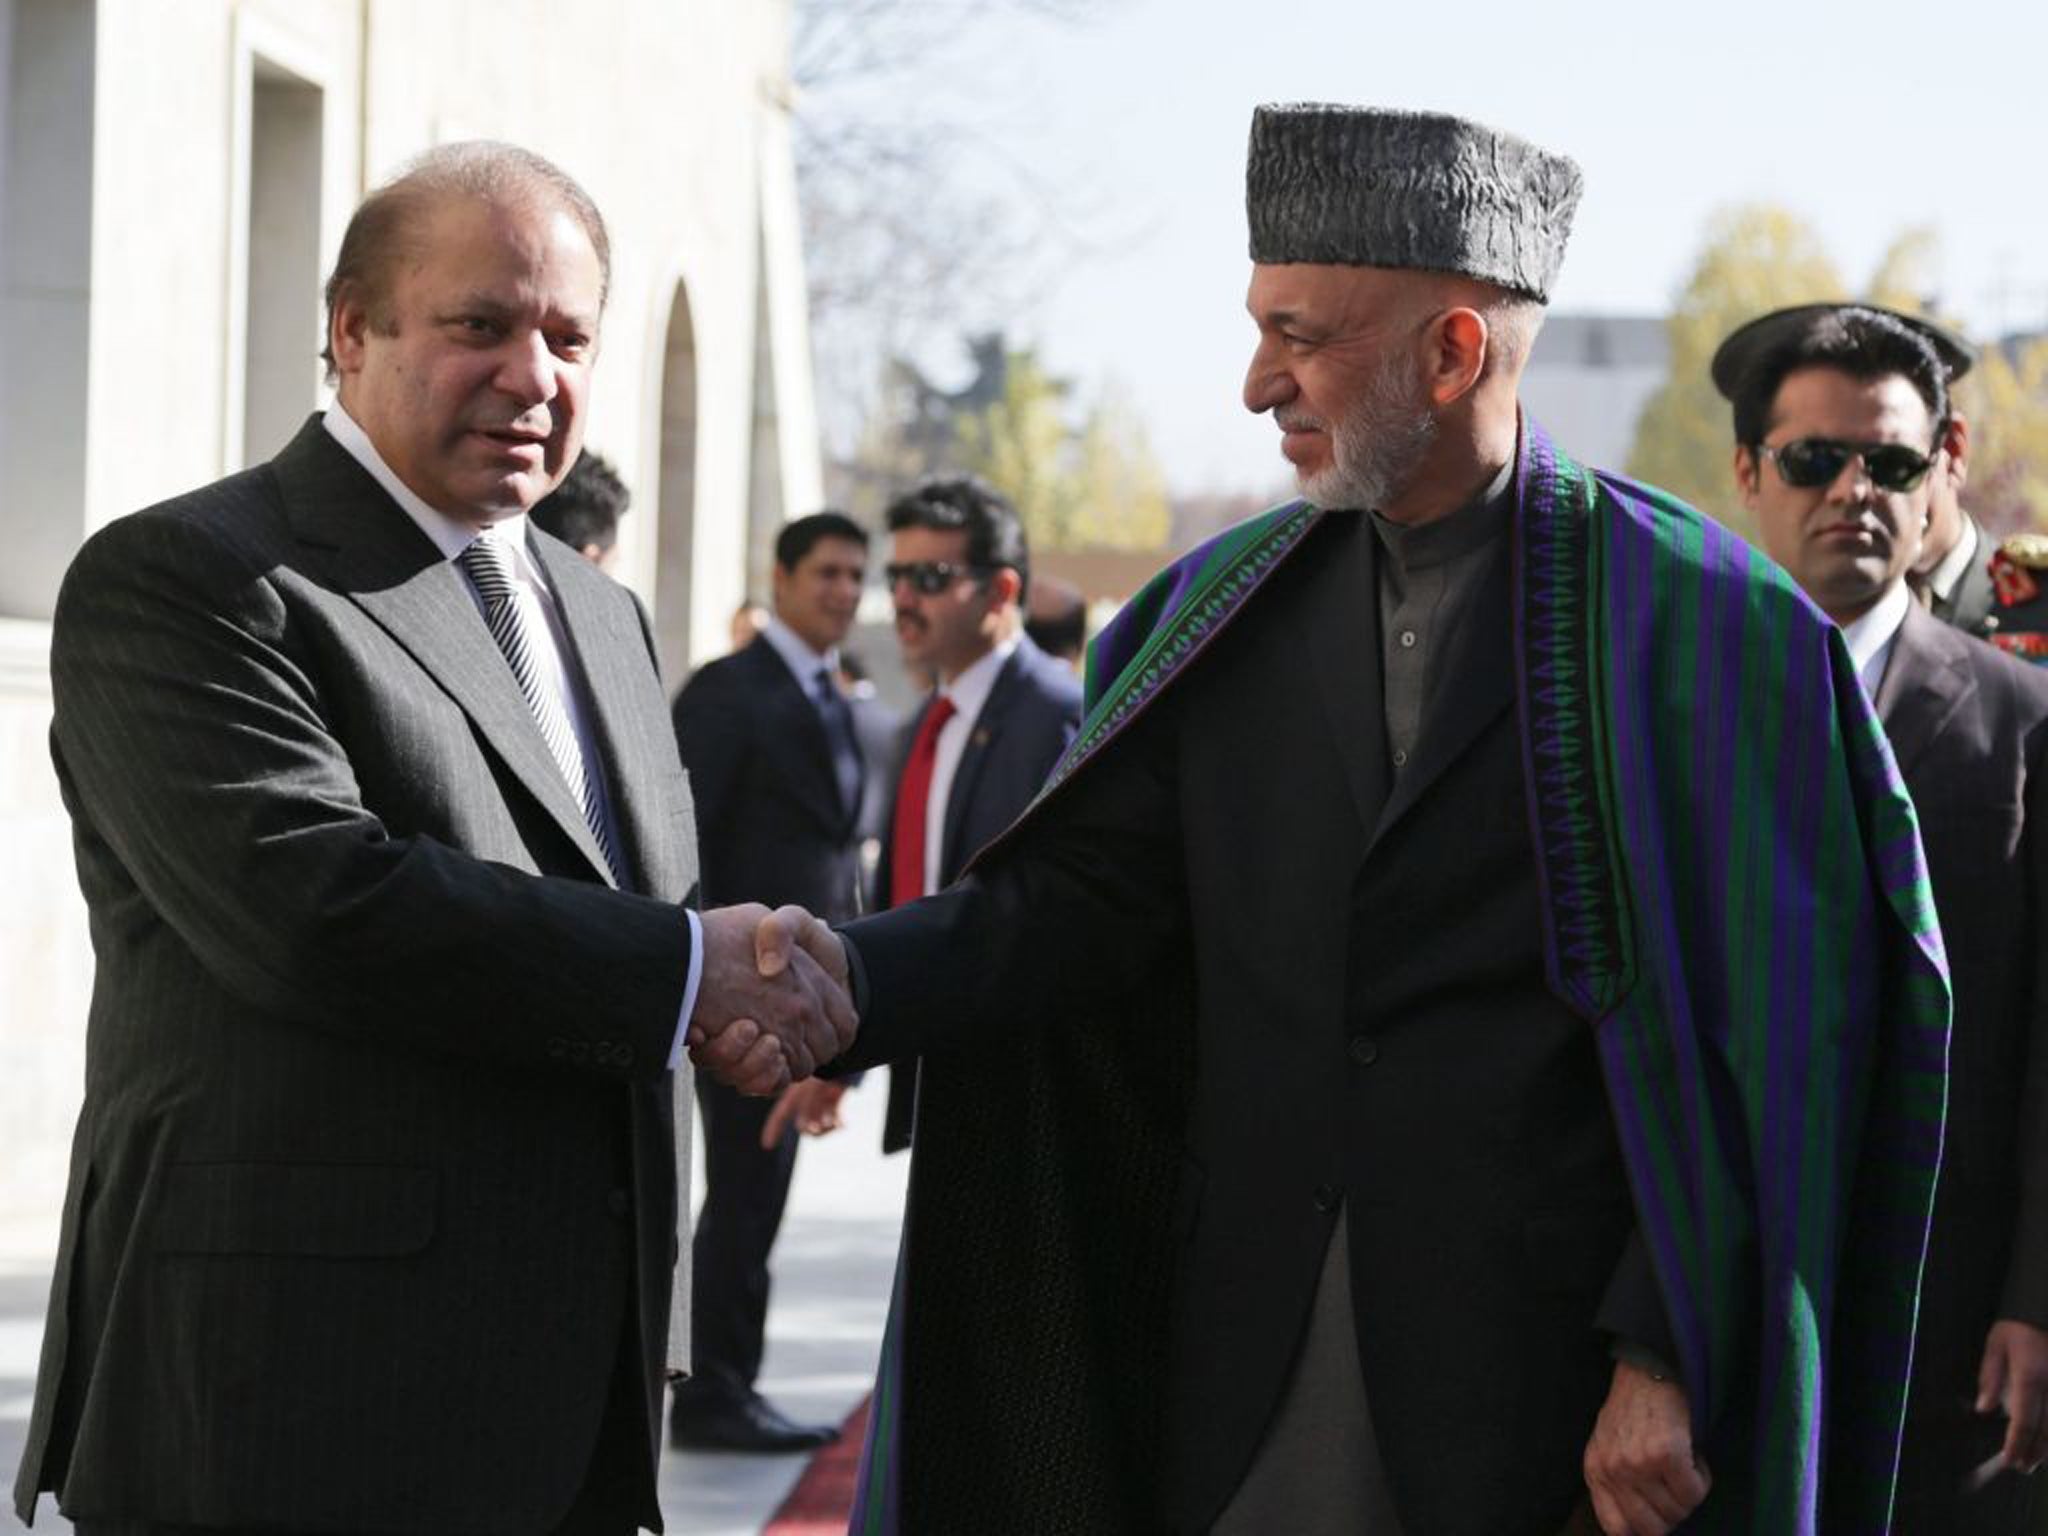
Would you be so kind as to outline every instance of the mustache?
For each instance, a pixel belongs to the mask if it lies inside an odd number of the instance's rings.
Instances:
[[[1328,431],[1328,425],[1324,420],[1310,414],[1282,407],[1275,410],[1273,414],[1276,425],[1283,431],[1299,431],[1303,430]]]

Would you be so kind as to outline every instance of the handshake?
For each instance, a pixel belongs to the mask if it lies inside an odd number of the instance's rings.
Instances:
[[[844,945],[825,923],[799,906],[786,906],[772,911],[758,904],[717,909],[700,913],[703,953],[698,991],[686,1038],[695,1065],[739,1092],[762,1096],[775,1094],[847,1051],[854,1039],[857,1024]]]

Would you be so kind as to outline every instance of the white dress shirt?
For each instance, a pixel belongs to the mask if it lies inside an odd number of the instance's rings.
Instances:
[[[952,787],[967,746],[1002,667],[1016,650],[1020,639],[1013,635],[937,690],[954,705],[955,713],[941,729],[936,740],[933,773],[926,808],[924,894],[932,894],[941,888],[940,874],[946,813]]]
[[[760,632],[794,675],[807,697],[816,700],[816,677],[821,668],[832,674],[836,674],[839,662],[839,648],[833,647],[822,653],[815,650],[778,617],[770,615]]]
[[[1979,547],[1978,531],[1974,521],[1965,514],[1963,520],[1962,535],[1950,551],[1928,576],[1926,584],[1936,599],[1948,601],[1977,555]]]
[[[1866,613],[1842,628],[1859,679],[1867,695],[1874,701],[1883,678],[1893,644],[1912,604],[1912,596],[1901,579]]]
[[[554,690],[573,729],[587,780],[615,849],[623,846],[618,836],[598,744],[583,691],[564,660],[571,654],[568,637],[545,574],[527,546],[527,516],[519,514],[492,522],[493,531],[511,557],[513,595],[542,683]],[[323,415],[323,425],[339,445],[357,460],[452,564],[479,535],[479,530],[435,509],[404,483],[382,458],[366,432],[336,402]],[[671,1070],[680,1061],[702,974],[702,927],[696,913],[685,911],[692,951],[682,1007],[669,1058]],[[482,600],[465,575],[464,586],[483,613]]]

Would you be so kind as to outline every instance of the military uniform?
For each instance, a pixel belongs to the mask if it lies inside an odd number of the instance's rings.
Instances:
[[[2048,534],[2024,533],[2005,539],[1989,562],[1995,594],[1986,638],[1997,647],[2032,663],[2048,665]]]

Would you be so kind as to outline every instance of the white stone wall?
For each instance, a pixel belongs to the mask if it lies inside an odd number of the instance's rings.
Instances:
[[[797,513],[816,506],[820,477],[787,146],[786,0],[228,0],[0,0],[0,83],[40,78],[19,51],[58,6],[90,19],[90,126],[67,173],[60,145],[7,155],[0,197],[33,202],[36,184],[73,185],[89,165],[89,260],[66,274],[56,302],[87,304],[82,468],[31,505],[0,499],[0,548],[42,549],[42,562],[0,584],[0,831],[12,868],[0,887],[0,1261],[49,1249],[79,1088],[91,957],[48,750],[47,616],[63,561],[89,529],[274,452],[277,443],[244,443],[248,386],[318,403],[319,291],[280,301],[303,304],[306,360],[244,359],[248,304],[278,304],[277,261],[302,262],[305,239],[249,226],[282,146],[250,140],[266,120],[257,82],[318,89],[318,272],[324,274],[360,192],[433,143],[468,137],[508,138],[556,159],[589,187],[610,224],[615,264],[587,439],[615,461],[635,492],[619,574],[654,606],[664,546],[688,593],[656,609],[675,666],[723,651],[726,617],[745,591],[757,316],[769,316],[782,505]],[[664,347],[678,292],[686,293],[695,339],[694,508],[660,505]],[[48,275],[8,287],[0,328],[21,377],[21,307],[51,303]],[[0,285],[48,260],[53,243],[0,232]],[[47,110],[15,85],[15,119]],[[77,372],[78,356],[47,359],[51,376]]]

